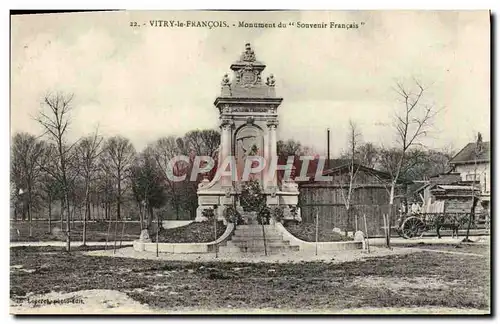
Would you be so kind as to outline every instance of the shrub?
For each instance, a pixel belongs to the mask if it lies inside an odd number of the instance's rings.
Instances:
[[[282,222],[284,217],[284,212],[282,207],[279,207],[277,206],[272,208],[271,213],[272,217],[274,218],[276,222]]]
[[[269,224],[269,223],[271,216],[271,210],[269,207],[265,206],[259,212],[257,216],[257,220],[259,224]]]
[[[266,204],[266,198],[264,193],[263,195],[262,189],[260,183],[256,180],[251,180],[244,183],[243,186],[240,197],[240,204],[245,212],[250,211],[260,212],[265,206]]]
[[[213,219],[214,216],[215,218],[215,214],[213,209],[211,208],[206,208],[208,209],[203,209],[202,211],[202,215],[208,219]]]
[[[243,224],[243,219],[241,215],[236,209],[234,206],[228,206],[224,211],[224,215],[226,220],[229,222],[234,224],[237,225]]]

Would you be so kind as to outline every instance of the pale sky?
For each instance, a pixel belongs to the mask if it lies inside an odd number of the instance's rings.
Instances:
[[[275,74],[277,94],[285,99],[278,109],[280,121],[278,139],[295,139],[323,154],[326,147],[326,129],[330,127],[332,152],[336,154],[346,147],[348,119],[356,121],[362,130],[364,141],[391,146],[394,130],[388,126],[397,104],[397,94],[391,89],[397,80],[407,81],[416,76],[429,89],[427,100],[444,109],[435,120],[434,132],[425,142],[431,149],[451,145],[457,150],[474,139],[474,133],[482,132],[484,141],[490,138],[490,29],[488,12],[379,11],[323,12],[202,12],[139,12],[80,13],[13,16],[11,20],[11,132],[28,131],[39,134],[41,130],[33,119],[40,107],[39,102],[48,91],[66,91],[75,93],[75,104],[70,134],[72,139],[92,132],[97,125],[104,136],[119,134],[128,137],[138,150],[161,136],[182,135],[189,130],[218,127],[218,112],[212,103],[220,92],[220,80],[243,50],[245,43],[250,42],[258,59],[267,65],[264,75]],[[255,22],[358,23],[359,29],[301,29],[292,26],[282,29],[246,29],[237,27],[239,21]],[[149,27],[149,20],[206,20],[227,21],[230,27],[224,29]],[[147,24],[138,28],[129,27],[131,20]]]

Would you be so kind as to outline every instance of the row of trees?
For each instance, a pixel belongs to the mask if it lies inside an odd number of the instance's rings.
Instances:
[[[180,154],[191,156],[201,155],[214,156],[219,145],[220,139],[219,132],[212,130],[198,130],[189,132],[181,137],[164,137],[149,145],[141,152],[137,152],[129,140],[122,136],[116,136],[105,139],[99,133],[98,129],[92,134],[70,143],[68,137],[73,99],[73,95],[57,93],[48,95],[43,99],[42,108],[35,120],[43,127],[44,132],[40,137],[25,132],[14,134],[11,146],[11,201],[14,212],[14,221],[20,217],[30,222],[30,237],[32,233],[32,221],[35,215],[39,217],[45,213],[49,223],[49,232],[52,227],[53,208],[58,201],[61,229],[66,221],[67,249],[70,249],[70,232],[77,215],[83,222],[83,240],[85,245],[87,220],[93,219],[121,220],[123,216],[123,205],[136,205],[142,224],[146,225],[152,221],[153,208],[162,208],[169,203],[178,217],[182,211],[193,214],[196,209],[196,184],[187,180],[181,183],[170,182],[166,176],[167,164],[171,158]],[[176,163],[177,168],[190,168],[187,164]]]

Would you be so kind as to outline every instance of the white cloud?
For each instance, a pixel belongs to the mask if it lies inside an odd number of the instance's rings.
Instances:
[[[212,103],[218,94],[221,77],[242,51],[244,43],[252,42],[259,60],[268,64],[265,73],[274,73],[277,79],[277,93],[285,98],[281,110],[280,134],[284,137],[291,137],[324,150],[326,126],[336,134],[332,144],[338,152],[344,145],[347,122],[350,117],[362,124],[365,140],[389,141],[392,133],[375,124],[389,122],[396,94],[390,89],[394,81],[416,75],[426,84],[432,84],[432,99],[446,109],[436,120],[438,135],[430,141],[435,147],[453,142],[459,147],[471,139],[467,129],[489,132],[489,19],[487,13],[467,12],[458,13],[406,12],[270,12],[264,13],[192,12],[116,13],[29,16],[12,18],[12,131],[37,129],[35,123],[27,116],[36,114],[41,96],[51,89],[74,91],[76,96],[72,136],[76,137],[92,131],[98,123],[103,133],[127,135],[140,150],[147,142],[165,135],[183,133],[194,128],[216,128],[218,115]],[[333,30],[329,29],[301,30],[295,28],[256,30],[234,28],[216,29],[195,29],[141,28],[135,31],[127,25],[132,19],[147,22],[151,19],[187,19],[227,19],[233,22],[262,20],[317,22],[333,20],[337,22],[365,22],[365,26],[355,30]]]

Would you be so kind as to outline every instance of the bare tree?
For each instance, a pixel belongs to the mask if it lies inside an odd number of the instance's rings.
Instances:
[[[346,225],[347,223],[346,232],[347,232],[351,219],[351,204],[352,200],[353,192],[356,188],[355,184],[356,180],[356,177],[360,167],[359,161],[357,161],[358,149],[361,139],[361,133],[358,128],[357,124],[353,120],[349,120],[349,136],[348,140],[349,150],[348,154],[349,162],[348,168],[347,186],[344,186],[344,180],[342,175],[342,171],[340,170],[339,178],[341,185],[341,194],[346,210]]]
[[[128,139],[121,136],[115,136],[106,140],[102,155],[104,161],[103,165],[106,171],[106,173],[112,176],[116,185],[116,201],[115,246],[116,251],[116,243],[118,220],[122,220],[121,213],[121,207],[124,194],[128,188],[128,183],[125,181],[129,180],[131,168],[135,159],[135,149]]]
[[[389,191],[389,207],[386,237],[386,245],[390,248],[391,223],[395,194],[396,185],[402,174],[407,158],[407,154],[411,148],[418,145],[422,146],[421,139],[427,136],[432,126],[433,119],[439,111],[434,105],[424,103],[424,95],[427,91],[420,82],[414,79],[414,86],[406,88],[402,83],[396,83],[396,91],[402,103],[401,108],[396,111],[394,117],[394,127],[396,135],[396,146],[394,149],[395,154],[391,162],[392,166],[389,170],[391,177],[391,183]]]
[[[379,148],[372,143],[368,142],[364,143],[360,143],[357,148],[357,152],[358,156],[357,159],[360,164],[369,168],[374,168],[376,167],[377,157],[378,159]]]
[[[70,146],[67,145],[67,133],[70,122],[70,113],[72,108],[73,94],[54,93],[46,95],[43,100],[42,107],[36,120],[40,125],[44,128],[45,132],[55,145],[57,150],[58,160],[58,171],[55,175],[61,185],[64,197],[66,217],[66,249],[69,253],[71,248],[70,227],[69,196],[68,177],[68,162],[70,158],[69,154],[74,144]]]
[[[203,155],[214,157],[215,153],[218,149],[220,144],[220,133],[215,130],[207,129],[209,130],[198,130],[190,131],[184,135],[182,140],[184,144],[185,149],[191,151],[195,154],[200,156]],[[191,152],[182,152],[185,154],[189,154]]]
[[[83,223],[83,234],[82,232],[83,245],[86,245],[86,229],[87,221],[90,215],[90,188],[96,178],[98,165],[97,160],[101,153],[100,148],[103,138],[98,135],[97,129],[92,136],[88,136],[81,139],[76,149],[78,158],[84,181],[85,195],[85,209]]]
[[[162,172],[159,168],[154,156],[154,152],[151,146],[148,146],[138,157],[136,160],[132,170],[132,189],[134,197],[138,205],[140,215],[141,231],[143,228],[150,229],[153,218],[153,208],[159,208],[164,205],[167,199],[165,189],[166,184]],[[142,207],[144,207],[145,215],[143,215]]]
[[[45,145],[44,154],[42,159],[40,162],[40,166],[43,171],[41,182],[42,190],[48,211],[48,233],[51,233],[52,229],[52,205],[55,200],[61,195],[60,184],[58,180],[54,175],[57,174],[57,161],[56,148],[53,143],[48,143],[50,144]]]
[[[31,134],[25,133],[19,133],[14,136],[11,155],[12,157],[11,161],[15,176],[11,179],[18,183],[14,186],[20,190],[21,190],[23,197],[21,199],[25,205],[28,216],[29,226],[29,237],[32,237],[32,228],[33,206],[35,191],[35,187],[40,179],[42,172],[40,166],[40,162],[43,156],[44,150],[44,143]]]
[[[169,161],[176,156],[183,153],[183,148],[179,146],[179,142],[173,135],[168,137],[163,137],[156,141],[152,147],[152,154],[158,166],[162,173],[164,179],[168,186],[173,206],[176,212],[176,217],[179,218],[180,200],[180,193],[179,183],[172,181],[168,175],[169,165]],[[178,175],[182,166],[181,162],[174,164],[173,173]]]

